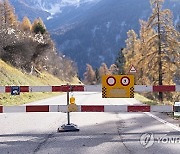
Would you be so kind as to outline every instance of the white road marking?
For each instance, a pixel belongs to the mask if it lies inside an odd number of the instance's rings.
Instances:
[[[151,117],[164,124],[170,127],[179,132],[180,132],[180,128],[176,126],[175,125],[168,122],[150,113],[146,112],[144,112],[145,114]]]

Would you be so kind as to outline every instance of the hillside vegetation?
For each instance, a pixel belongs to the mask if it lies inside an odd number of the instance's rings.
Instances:
[[[41,18],[37,18],[32,22],[25,16],[22,21],[19,21],[15,13],[14,8],[8,1],[9,0],[0,1],[0,59],[0,86],[11,85],[22,85],[36,86],[45,85],[59,85],[68,83],[78,83],[77,74],[77,70],[76,66],[72,60],[59,53],[56,49],[54,43],[51,38]],[[17,105],[31,102],[40,99],[52,96],[58,94],[46,93],[23,93],[19,96],[12,96],[9,94],[4,94],[0,93],[0,105]]]
[[[57,51],[53,41],[50,36],[50,35],[45,26],[41,18],[37,18],[32,22],[25,16],[22,21],[19,21],[14,11],[14,7],[9,4],[8,0],[4,1],[0,1],[0,19],[1,17],[0,24],[0,59],[8,63],[9,63],[15,67],[20,69],[27,73],[35,75],[45,71],[62,80],[71,81],[73,77],[77,77],[77,71],[76,64],[70,59],[64,55],[61,54]]]
[[[55,77],[52,75],[45,72],[42,73],[38,76],[30,75],[15,68],[7,64],[1,60],[0,61],[0,84],[1,86],[10,85],[29,85],[33,86],[48,85],[58,85],[65,84],[68,82],[59,79],[56,77]],[[60,94],[58,93],[22,93],[18,96],[12,96],[8,93],[5,94],[1,93],[0,94],[0,105],[18,105],[28,103],[37,100],[45,98],[54,96]],[[71,83],[72,84],[74,84],[78,83],[78,79],[74,77]]]
[[[91,65],[87,64],[86,68],[86,72],[84,74],[84,83],[93,84],[100,83],[102,75],[107,74],[129,74],[129,71],[132,65],[136,68],[135,79],[135,85],[180,85],[180,25],[177,24],[177,27],[174,26],[173,19],[173,15],[170,9],[164,9],[164,0],[150,0],[152,11],[147,21],[145,20],[139,20],[140,28],[138,33],[132,29],[127,32],[127,38],[125,41],[125,47],[121,49],[114,63],[108,68],[106,64],[103,62],[99,69],[94,70]],[[180,97],[179,93],[171,92],[173,93],[165,92],[161,92],[157,93],[148,93],[142,94],[152,100],[157,101],[161,104],[165,102],[172,102],[179,101]]]

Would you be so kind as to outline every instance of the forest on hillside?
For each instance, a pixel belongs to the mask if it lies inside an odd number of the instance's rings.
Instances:
[[[135,85],[171,85],[180,84],[180,24],[175,26],[174,27],[173,20],[173,16],[172,12],[168,9],[163,9],[163,4],[164,0],[150,0],[152,11],[151,15],[147,21],[140,20],[140,30],[138,35],[134,30],[129,30],[127,33],[128,38],[125,40],[126,46],[120,51],[114,64],[112,64],[109,69],[105,63],[102,64],[99,69],[94,70],[90,64],[87,64],[86,72],[84,74],[84,79],[87,84],[93,84],[100,83],[101,78],[103,74],[128,74],[130,69],[133,64],[137,71],[135,75]],[[172,101],[180,99],[180,95],[176,93],[164,93],[164,97],[162,93],[159,93],[159,95],[155,94],[146,94],[149,98],[154,99],[160,98],[159,99],[161,102],[164,98]]]
[[[40,75],[43,70],[57,77],[62,80],[71,80],[72,77],[77,76],[77,69],[76,65],[70,58],[66,58],[65,55],[59,54],[56,49],[54,43],[50,37],[50,35],[47,30],[41,18],[37,18],[32,22],[25,16],[22,21],[19,21],[15,13],[14,8],[7,0],[2,0],[4,1],[0,1],[0,19],[1,17],[0,24],[0,59],[12,65],[17,68],[21,69],[24,72],[29,74]]]

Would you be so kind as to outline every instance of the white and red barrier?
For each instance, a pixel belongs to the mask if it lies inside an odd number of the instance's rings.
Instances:
[[[135,85],[135,91],[138,92],[180,92],[180,85],[161,85],[153,86],[139,85]]]
[[[173,106],[168,106],[164,105],[160,106],[154,106],[140,105],[136,106],[136,105],[131,106],[123,105],[94,105],[96,106],[88,105],[77,105],[78,109],[76,112],[173,112],[175,107],[177,110],[177,107]],[[101,92],[102,88],[101,85],[63,85],[59,86],[19,86],[20,93],[21,92],[66,92],[75,91],[79,92],[83,91],[90,92]],[[34,106],[0,106],[0,113],[19,112],[68,112],[68,106],[66,105],[36,105]],[[172,85],[153,86],[139,85],[135,85],[135,91],[138,92],[179,92],[180,90],[180,85]],[[0,93],[10,93],[12,89],[13,86],[0,86]]]
[[[169,106],[165,105],[161,106],[136,105],[78,105],[74,107],[72,106],[73,104],[69,104],[69,92],[74,91],[81,92],[79,91],[94,92],[102,92],[102,86],[100,85],[86,85],[88,86],[80,85],[62,85],[58,86],[0,86],[0,93],[11,93],[11,95],[18,95],[22,92],[67,92],[67,105],[38,105],[16,106],[0,106],[0,113],[5,113],[26,112],[63,112],[67,113],[68,124],[65,124],[58,128],[58,132],[75,131],[79,131],[79,130],[76,125],[70,123],[70,116],[69,112],[75,111],[76,112],[180,112],[180,106]],[[180,92],[180,85],[169,85],[153,86],[139,85],[135,85],[134,87],[134,91],[137,92]],[[70,106],[71,105],[71,109]]]
[[[156,86],[140,85],[135,85],[134,87],[134,91],[137,92],[180,92],[180,85],[164,85]],[[90,92],[101,92],[102,90],[102,86],[100,85],[85,85],[85,91]]]
[[[170,105],[154,105],[150,106],[146,105],[77,105],[78,110],[74,112],[174,112],[175,107]],[[70,111],[68,111],[68,106],[66,105],[28,105],[26,106],[0,106],[0,113],[5,113],[24,112],[62,112],[66,113]]]
[[[84,91],[84,86],[82,85],[62,85],[60,86],[19,86],[20,90],[20,92],[60,92],[75,91]],[[7,93],[11,92],[11,87],[14,87],[12,86],[0,86],[0,93]]]
[[[63,85],[59,86],[19,86],[20,88],[20,92],[60,92],[77,91],[96,92],[101,92],[102,90],[102,86],[100,85],[70,85]],[[167,85],[155,86],[139,85],[135,85],[134,87],[134,91],[137,92],[180,92],[180,85]],[[11,87],[14,87],[12,86],[0,86],[0,93],[7,93],[11,92]]]

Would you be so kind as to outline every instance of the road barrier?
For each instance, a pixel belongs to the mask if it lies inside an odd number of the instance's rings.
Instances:
[[[177,107],[172,105],[150,105],[152,106],[146,105],[77,105],[77,110],[73,111],[69,111],[69,109],[67,105],[29,105],[25,106],[0,106],[0,113],[5,113],[24,112],[61,112],[65,113],[70,112],[174,112],[175,109],[177,112]]]
[[[180,85],[162,85],[158,86],[157,84],[157,86],[141,85],[134,85],[134,91],[137,92],[180,92]],[[101,92],[102,90],[102,86],[100,85],[85,85],[84,87],[84,91],[91,92]]]
[[[16,106],[0,106],[0,113],[4,113],[25,112],[63,112],[67,113],[67,117],[68,123],[63,125],[59,128],[58,127],[58,132],[77,131],[79,131],[79,128],[74,124],[70,123],[70,112],[179,112],[180,110],[179,106],[175,105],[159,105],[161,106],[154,105],[150,106],[146,105],[76,105],[75,102],[75,98],[69,98],[69,93],[74,91],[77,92],[102,92],[102,86],[100,85],[70,85],[66,84],[68,85],[52,86],[0,86],[0,93],[11,93],[11,95],[20,95],[21,92],[67,92],[67,105],[38,105]],[[180,92],[180,85],[169,85],[153,86],[139,85],[135,85],[134,87],[134,91],[137,92]],[[69,99],[70,101],[71,104],[69,104]]]
[[[74,91],[81,92],[79,91],[92,92],[101,92],[102,90],[102,86],[100,85],[70,85],[62,85],[60,86],[0,86],[0,93],[10,93],[14,87],[16,90],[16,87],[21,91],[19,92],[61,92]],[[137,92],[180,92],[180,85],[165,85],[157,86],[139,85],[135,85],[134,87],[134,91]]]
[[[84,91],[84,86],[82,85],[63,85],[59,86],[0,86],[0,93],[8,93],[12,92],[13,89],[17,90],[16,89],[20,90],[20,92],[60,92],[75,91]]]

